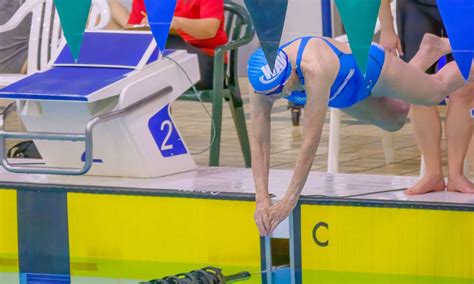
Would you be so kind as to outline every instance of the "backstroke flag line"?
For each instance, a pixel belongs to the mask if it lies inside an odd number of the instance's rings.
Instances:
[[[258,38],[270,68],[273,70],[277,55],[283,31],[288,3],[288,0],[245,0],[245,3],[254,24]]]
[[[54,0],[54,3],[59,15],[63,31],[68,45],[72,55],[76,63],[79,55],[84,34],[88,18],[91,5],[91,0]]]
[[[474,0],[437,0],[439,8],[452,48],[454,57],[461,72],[465,80],[468,80],[474,56]]]
[[[341,16],[345,29],[347,33],[351,49],[360,70],[365,74],[367,68],[369,53],[379,12],[381,1],[379,0],[335,0],[336,4]]]
[[[176,0],[145,0],[146,11],[150,27],[159,48],[162,52],[165,48],[166,44],[170,31],[171,24],[174,14],[177,2]]]

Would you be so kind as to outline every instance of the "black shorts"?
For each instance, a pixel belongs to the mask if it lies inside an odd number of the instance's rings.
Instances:
[[[202,89],[212,89],[213,85],[213,76],[214,58],[206,54],[198,48],[191,45],[184,41],[180,36],[174,35],[169,35],[166,45],[166,48],[173,49],[183,49],[192,54],[197,54],[198,57],[201,79],[196,85],[197,88]]]
[[[398,31],[402,44],[402,48],[404,53],[403,60],[408,61],[412,59],[418,50],[423,37],[426,32],[440,36],[447,37],[447,35],[439,10],[436,4],[436,0],[399,0],[397,3],[397,23]],[[433,73],[436,71],[436,65],[434,65],[426,72]],[[448,60],[452,61],[452,56],[448,56]]]

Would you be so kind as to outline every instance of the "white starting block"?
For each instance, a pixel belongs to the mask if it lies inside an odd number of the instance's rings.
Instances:
[[[68,48],[63,46],[57,57],[52,61],[51,68],[43,72],[34,74],[0,90],[0,99],[16,100],[16,107],[28,132],[9,132],[4,129],[4,121],[15,107],[14,103],[4,111],[0,119],[0,156],[3,166],[11,172],[74,175],[90,174],[104,176],[149,178],[193,170],[196,166],[170,115],[169,105],[188,89],[200,79],[197,57],[181,50],[166,50],[161,55],[151,33],[143,32],[86,32],[79,60],[75,63]],[[45,162],[45,166],[19,166],[10,164],[5,155],[5,139],[33,139]],[[183,69],[179,67],[167,57],[174,59]]]

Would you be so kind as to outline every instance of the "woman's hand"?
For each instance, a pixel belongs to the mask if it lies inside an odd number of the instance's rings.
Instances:
[[[297,199],[293,199],[285,198],[275,204],[272,204],[269,198],[267,200],[258,202],[254,216],[254,218],[261,236],[268,236],[276,229],[279,224],[289,216],[295,207],[297,203]]]
[[[273,232],[278,226],[281,222],[288,218],[292,211],[293,211],[297,204],[297,199],[293,199],[285,198],[283,199],[272,206],[269,211],[270,215],[270,230],[269,234]]]
[[[254,218],[260,234],[261,236],[265,236],[269,234],[270,234],[271,230],[270,213],[270,209],[272,205],[270,198],[268,198],[262,201],[257,201],[256,205],[256,209],[254,214]]]
[[[400,39],[396,33],[394,32],[396,31],[392,31],[386,30],[388,31],[383,31],[381,32],[380,43],[388,52],[397,57],[403,55],[403,52]]]
[[[144,17],[141,22],[140,24],[143,25],[149,25],[147,14],[143,11],[141,13]]]
[[[173,17],[171,24],[170,29],[176,31],[180,30],[180,24],[179,24],[181,20],[181,17]]]

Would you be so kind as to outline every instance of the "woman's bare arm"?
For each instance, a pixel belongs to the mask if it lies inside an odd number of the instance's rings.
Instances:
[[[270,208],[271,228],[270,232],[274,230],[285,218],[287,218],[296,205],[306,182],[308,176],[321,139],[321,135],[325,122],[331,85],[335,78],[337,71],[333,72],[333,68],[323,68],[319,62],[315,61],[304,64],[303,62],[302,67],[305,79],[305,86],[307,97],[307,102],[305,106],[303,129],[303,139],[300,152],[298,155],[291,180],[287,191],[282,200]]]
[[[205,39],[214,38],[218,32],[220,24],[220,20],[213,18],[193,19],[181,17],[173,17],[170,29],[183,32],[191,36],[196,39],[202,40]],[[141,22],[142,25],[149,25],[148,17],[143,13],[144,17]],[[132,27],[129,24],[128,27]]]
[[[271,111],[273,104],[271,100],[265,96],[253,93],[252,92],[250,97],[251,115],[251,124],[250,137],[252,157],[252,168],[256,192],[256,205],[255,220],[258,228],[261,235],[266,235],[270,231],[268,210],[271,205],[271,200],[269,194],[268,186],[271,139]]]
[[[401,46],[401,42],[396,32],[394,24],[394,20],[391,9],[391,0],[382,0],[380,9],[379,14],[379,18],[381,26],[381,31],[380,44],[386,48],[389,52],[396,56],[399,55],[403,55],[402,47]]]
[[[218,19],[214,18],[192,19],[180,17],[174,17],[172,22],[171,29],[177,30],[185,33],[197,39],[205,39],[214,38],[218,31],[220,25],[220,21]]]
[[[128,10],[119,2],[114,0],[110,0],[112,1],[109,1],[109,6],[111,13],[112,20],[121,28],[125,28],[129,26],[128,24],[129,14]]]

